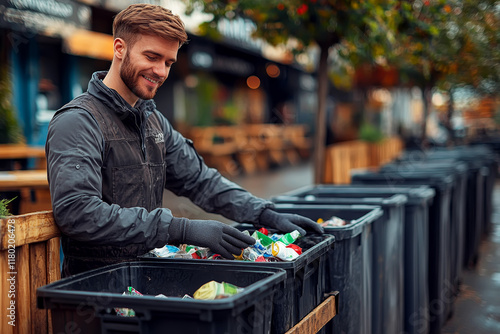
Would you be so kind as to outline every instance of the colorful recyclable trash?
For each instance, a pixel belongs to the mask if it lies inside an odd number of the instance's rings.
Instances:
[[[194,299],[203,300],[213,300],[227,298],[237,294],[244,290],[244,289],[236,286],[232,284],[225,282],[217,282],[213,280],[208,282],[200,287],[193,295]]]
[[[135,317],[135,312],[133,309],[129,308],[115,308],[116,313],[118,316],[129,317]],[[134,288],[130,286],[129,286],[126,291],[124,291],[122,295],[137,296],[143,296],[143,294],[138,291]],[[159,294],[154,297],[165,298],[169,298],[163,294]],[[188,298],[192,298],[192,297],[188,295],[184,295],[183,299]]]
[[[302,249],[294,243],[301,235],[297,230],[284,234],[273,233],[271,236],[266,228],[262,228],[250,234],[256,240],[255,244],[242,250],[242,253],[234,256],[236,260],[255,262],[266,262],[291,261],[295,259],[302,253]],[[211,252],[209,248],[192,245],[181,244],[177,247],[172,245],[166,245],[163,247],[151,250],[150,253],[156,257],[167,258],[204,259],[215,260],[224,258],[218,254]],[[243,231],[244,234],[250,235],[248,231]]]
[[[317,222],[318,223],[323,227],[338,227],[347,225],[351,223],[341,218],[334,216],[332,216],[332,217],[326,220],[326,221],[321,218],[318,219]]]
[[[204,284],[194,292],[193,296],[186,294],[181,298],[183,299],[214,300],[227,298],[235,295],[243,291],[245,289],[229,283],[225,282],[218,282],[213,280]],[[116,313],[118,316],[129,317],[135,317],[135,311],[131,308],[115,308]],[[124,291],[122,295],[135,296],[141,297],[144,295],[133,287],[129,286],[126,291]],[[169,298],[163,294],[159,294],[154,297],[161,298]]]

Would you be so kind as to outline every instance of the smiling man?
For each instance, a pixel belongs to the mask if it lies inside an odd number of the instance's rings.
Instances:
[[[174,217],[168,208],[162,208],[163,189],[167,188],[178,195],[187,197],[208,212],[217,213],[238,222],[246,222],[286,232],[297,229],[304,235],[306,229],[322,233],[321,227],[309,219],[295,215],[278,213],[272,210],[272,203],[256,197],[223,177],[219,172],[206,166],[193,147],[192,142],[173,129],[168,120],[157,110],[153,99],[158,89],[168,77],[171,66],[176,62],[179,48],[188,40],[182,21],[168,10],[158,5],[137,4],[128,7],[116,16],[113,24],[114,44],[114,57],[109,71],[94,73],[85,92],[58,110],[49,126],[46,148],[48,174],[54,217],[62,233],[62,243],[64,255],[63,277],[109,264],[132,260],[152,249],[170,243],[187,243],[207,247],[229,259],[254,242],[252,238],[221,222],[210,220],[192,220],[182,217]]]

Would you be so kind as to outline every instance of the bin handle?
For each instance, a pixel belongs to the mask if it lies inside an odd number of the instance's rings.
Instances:
[[[112,314],[109,312],[109,308],[101,307],[95,309],[96,314],[100,319],[101,317],[101,322],[102,324],[107,323],[114,323],[116,319],[123,319],[128,317],[117,316],[119,315]],[[135,316],[129,318],[134,318],[138,320],[139,321],[150,321],[151,319],[151,314],[150,310],[134,307]]]

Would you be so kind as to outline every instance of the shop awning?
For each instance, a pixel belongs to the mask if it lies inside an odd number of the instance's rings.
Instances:
[[[113,38],[111,35],[85,30],[77,30],[69,36],[64,38],[64,52],[75,55],[112,61],[113,57]]]

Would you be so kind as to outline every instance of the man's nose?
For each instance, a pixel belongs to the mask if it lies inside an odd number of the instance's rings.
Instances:
[[[158,64],[160,65],[156,65],[153,69],[153,73],[157,76],[165,80],[168,74],[168,69],[166,65],[164,64]]]

